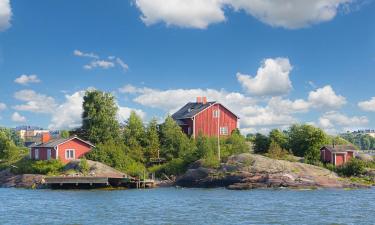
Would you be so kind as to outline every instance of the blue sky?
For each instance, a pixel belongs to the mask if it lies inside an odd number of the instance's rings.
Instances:
[[[80,125],[81,104],[84,91],[93,88],[111,92],[117,97],[120,109],[119,120],[125,120],[131,110],[136,110],[146,121],[153,117],[162,118],[197,96],[207,96],[209,100],[222,102],[241,116],[241,128],[243,132],[264,132],[275,127],[284,128],[295,122],[311,123],[333,133],[362,128],[375,128],[375,93],[373,87],[375,80],[375,2],[364,0],[316,0],[285,0],[283,4],[276,0],[259,1],[219,0],[136,0],[132,1],[114,0],[110,1],[96,0],[86,1],[0,0],[0,125],[12,127],[23,124],[37,125],[54,129],[72,128]]]

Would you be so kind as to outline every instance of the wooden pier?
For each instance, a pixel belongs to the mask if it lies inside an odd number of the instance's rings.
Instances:
[[[44,178],[45,184],[52,188],[76,188],[74,189],[87,188],[110,187],[110,186],[115,187],[138,188],[136,189],[143,188],[151,188],[155,187],[155,181],[152,179],[141,179],[130,177],[107,177],[73,176],[52,176]]]

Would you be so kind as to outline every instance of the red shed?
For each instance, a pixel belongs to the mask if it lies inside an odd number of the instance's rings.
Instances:
[[[205,136],[218,136],[220,133],[220,136],[227,136],[231,134],[234,129],[238,128],[238,123],[239,117],[223,105],[219,103],[215,102],[207,102],[206,97],[198,97],[196,102],[192,102],[188,103],[175,113],[171,116],[181,127],[184,132],[188,135],[194,138],[201,134]]]
[[[345,163],[355,156],[356,151],[353,145],[336,145],[334,146],[325,146],[320,149],[321,155],[321,160],[326,163],[331,163],[336,166],[339,166]]]
[[[91,150],[95,146],[89,142],[81,139],[75,136],[67,138],[50,139],[50,135],[47,133],[42,134],[41,142],[30,146],[30,158],[36,160],[42,160],[59,159],[61,162],[66,163],[70,162],[72,160],[77,159],[82,157]]]

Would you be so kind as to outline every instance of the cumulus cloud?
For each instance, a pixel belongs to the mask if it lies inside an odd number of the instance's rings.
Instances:
[[[120,106],[118,107],[119,109],[117,115],[118,121],[121,123],[127,120],[129,117],[132,111],[133,111],[139,116],[143,119],[146,117],[146,113],[139,109],[135,109],[126,107],[122,107]]]
[[[336,111],[330,111],[322,115],[319,119],[318,126],[319,126],[325,130],[330,133],[333,133],[344,132],[348,130],[352,130],[357,129],[361,127],[366,126],[369,122],[368,118],[364,116],[356,116],[350,117],[346,115]]]
[[[11,6],[10,4],[10,0],[0,0],[0,31],[4,31],[5,30],[11,26],[10,22],[12,14]]]
[[[8,106],[4,103],[1,103],[0,101],[0,111],[2,111],[6,109],[7,107]]]
[[[270,59],[265,59],[261,66],[254,77],[240,73],[237,73],[237,78],[240,83],[243,87],[248,93],[260,96],[273,96],[284,95],[288,93],[292,88],[292,84],[289,78],[289,75],[292,69],[289,59],[285,58],[274,58],[276,59],[268,58]]]
[[[332,110],[341,108],[341,107],[347,103],[346,98],[340,95],[337,95],[333,89],[330,85],[328,85],[323,87],[309,93],[308,100],[312,106],[312,107],[324,110]]]
[[[11,117],[11,119],[13,122],[22,123],[27,121],[26,117],[23,116],[17,112],[14,112]]]
[[[364,111],[375,112],[375,97],[372,97],[371,99],[367,101],[363,101],[358,103],[359,108],[363,110]]]
[[[88,53],[78,50],[74,50],[72,54],[78,57],[81,57],[90,59],[90,62],[84,65],[83,68],[87,70],[91,70],[96,68],[107,69],[113,68],[117,66],[123,70],[126,71],[130,68],[129,67],[121,58],[113,56],[110,56],[105,59],[103,59],[98,55],[92,52]]]
[[[35,91],[31,90],[22,90],[15,93],[14,97],[18,100],[25,102],[24,104],[17,105],[13,107],[15,109],[21,111],[28,111],[38,113],[52,113],[57,105],[54,98],[52,97],[37,93]]]
[[[27,85],[31,83],[39,83],[41,82],[39,78],[35,74],[29,75],[24,74],[20,76],[14,80],[14,82],[22,85]]]
[[[141,19],[145,24],[150,25],[161,22],[165,22],[168,26],[173,25],[181,27],[196,28],[203,29],[212,24],[222,22],[226,20],[224,9],[233,9],[236,11],[243,11],[266,24],[277,27],[283,27],[289,29],[293,29],[305,27],[315,24],[332,20],[336,15],[340,8],[348,8],[348,5],[352,0],[257,0],[163,0],[134,0],[135,4],[142,14]]]

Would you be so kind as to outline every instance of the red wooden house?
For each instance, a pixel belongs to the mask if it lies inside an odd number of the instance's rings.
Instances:
[[[352,158],[355,157],[355,153],[356,151],[354,147],[350,145],[334,145],[332,146],[325,146],[320,149],[321,155],[321,160],[325,163],[331,163],[336,166],[338,166],[342,165],[348,161]]]
[[[238,128],[238,123],[239,117],[227,108],[221,104],[216,102],[207,102],[207,97],[198,97],[196,102],[192,102],[188,103],[175,113],[171,116],[180,126],[185,133],[190,136],[194,138],[201,134],[205,136],[227,136],[231,134],[234,129]]]
[[[49,133],[44,133],[41,137],[41,142],[34,144],[30,146],[30,158],[36,160],[42,160],[59,159],[61,162],[66,163],[70,162],[72,160],[78,159],[82,157],[91,150],[95,146],[89,142],[81,139],[75,136],[68,138],[60,138],[51,140]]]

